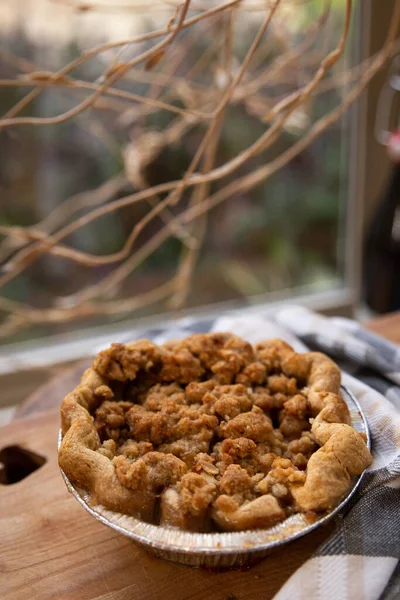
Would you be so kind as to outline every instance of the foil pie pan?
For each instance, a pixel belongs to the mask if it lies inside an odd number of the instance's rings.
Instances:
[[[203,566],[215,568],[224,568],[243,565],[267,555],[272,551],[314,530],[324,524],[341,511],[359,486],[365,472],[357,477],[353,477],[348,491],[338,506],[330,512],[311,522],[302,514],[296,514],[268,529],[251,530],[240,532],[208,533],[194,533],[150,524],[129,516],[109,510],[100,505],[94,505],[86,491],[71,483],[65,473],[61,470],[62,475],[68,489],[77,500],[94,518],[143,546],[158,557],[175,562],[195,566]],[[366,435],[368,450],[371,446],[370,435],[365,416],[357,400],[349,390],[342,385],[342,395],[348,406],[353,428]],[[58,441],[58,448],[62,440],[62,434],[60,430]]]

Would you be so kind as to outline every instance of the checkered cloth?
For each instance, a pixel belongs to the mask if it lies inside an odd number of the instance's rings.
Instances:
[[[273,319],[269,317],[240,317],[229,315],[213,319],[200,319],[188,318],[168,324],[167,328],[141,331],[139,337],[149,337],[157,343],[184,337],[194,332],[231,331],[251,342],[278,336],[292,345],[297,351],[320,350],[333,357],[343,370],[343,382],[356,396],[367,418],[372,438],[372,451],[374,460],[356,493],[340,516],[336,518],[337,526],[335,531],[307,562],[293,574],[273,600],[394,600],[400,598],[400,401],[400,348],[369,332],[353,321],[340,318],[326,318],[299,307],[287,307],[276,312]],[[135,331],[135,336],[127,334],[124,341],[139,336]]]

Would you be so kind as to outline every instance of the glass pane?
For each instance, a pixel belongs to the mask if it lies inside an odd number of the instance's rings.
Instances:
[[[71,110],[106,83],[108,87],[89,108],[57,123],[21,124],[0,128],[0,181],[2,296],[25,306],[1,301],[0,343],[53,334],[122,319],[228,301],[268,301],[268,293],[309,285],[318,290],[342,286],[342,215],[347,199],[348,139],[343,120],[339,120],[281,169],[276,160],[308,133],[315,121],[341,102],[347,91],[340,78],[348,65],[342,58],[322,81],[317,93],[293,110],[267,149],[255,150],[254,143],[277,122],[271,110],[278,102],[306,86],[342,35],[345,2],[333,2],[329,13],[324,11],[325,2],[284,2],[277,10],[211,138],[205,145],[205,155],[192,170],[199,174],[215,170],[215,179],[208,184],[185,188],[179,198],[162,211],[172,183],[183,178],[211,123],[210,116],[233,83],[267,13],[264,2],[253,0],[238,5],[237,10],[221,11],[186,28],[166,47],[113,82],[129,62],[164,39],[165,35],[133,44],[126,44],[96,52],[50,85],[48,77],[93,47],[132,38],[165,27],[177,12],[173,2],[144,2],[94,3],[0,0],[0,75],[1,81],[0,114],[13,117],[14,107],[31,93],[33,98],[16,116],[54,117]],[[195,0],[187,18],[195,18],[218,3]],[[52,253],[37,240],[66,231]],[[80,228],[67,226],[103,207],[105,213]],[[272,173],[253,186],[245,178],[269,165]],[[207,202],[215,203],[222,201],[195,219],[177,220],[183,213],[192,215]],[[120,252],[131,235],[135,237],[132,248],[112,262],[104,257]],[[132,194],[155,187],[155,192],[140,200]],[[113,202],[128,196],[124,206],[114,210]],[[234,162],[248,148],[249,160]],[[79,255],[71,260],[70,249],[79,250]],[[3,226],[25,227],[12,232]],[[149,99],[147,103],[138,102],[136,96]]]

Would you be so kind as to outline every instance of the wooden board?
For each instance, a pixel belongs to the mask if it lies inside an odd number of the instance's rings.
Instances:
[[[178,565],[157,559],[126,538],[96,521],[68,494],[58,469],[56,444],[59,424],[58,408],[64,395],[75,386],[88,362],[84,361],[40,388],[20,408],[15,422],[0,430],[0,448],[16,444],[46,456],[46,464],[23,480],[10,486],[0,485],[0,597],[9,600],[95,600],[204,600],[238,600],[271,599],[287,579],[313,552],[333,530],[333,524],[312,533],[278,551],[248,569],[215,572]],[[366,324],[368,328],[394,341],[400,341],[400,312]]]
[[[48,382],[41,386],[32,394],[19,406],[15,415],[15,419],[22,419],[40,413],[45,413],[54,409],[58,409],[64,396],[77,386],[85,369],[91,365],[93,359],[87,359],[78,362],[72,367],[67,368],[61,373],[51,378]]]
[[[396,311],[398,312],[393,312],[375,319],[366,323],[363,323],[363,326],[381,336],[397,344],[400,344],[400,311]]]
[[[58,408],[19,419],[0,430],[0,448],[16,444],[47,457],[46,464],[23,480],[11,485],[0,485],[0,598],[10,600],[56,600],[190,600],[253,600],[258,597],[267,600],[273,597],[288,577],[305,561],[334,528],[331,524],[304,537],[247,569],[216,572],[179,565],[157,559],[128,539],[93,519],[67,491],[58,469],[56,448],[59,423]],[[77,369],[43,387],[36,398],[38,406],[59,404],[65,392],[77,376]]]

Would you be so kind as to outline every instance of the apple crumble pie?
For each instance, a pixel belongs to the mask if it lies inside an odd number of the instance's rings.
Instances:
[[[61,411],[63,439],[59,453],[59,464],[71,481],[88,489],[94,502],[152,523],[198,532],[231,531],[269,527],[295,512],[316,513],[329,511],[336,505],[349,487],[351,476],[359,474],[373,461],[363,437],[351,427],[347,405],[340,395],[340,370],[327,356],[317,353],[297,354],[287,343],[277,339],[264,341],[253,346],[231,333],[198,334],[158,346],[146,340],[114,345],[98,354],[91,368],[84,373],[80,385],[63,400]]]

